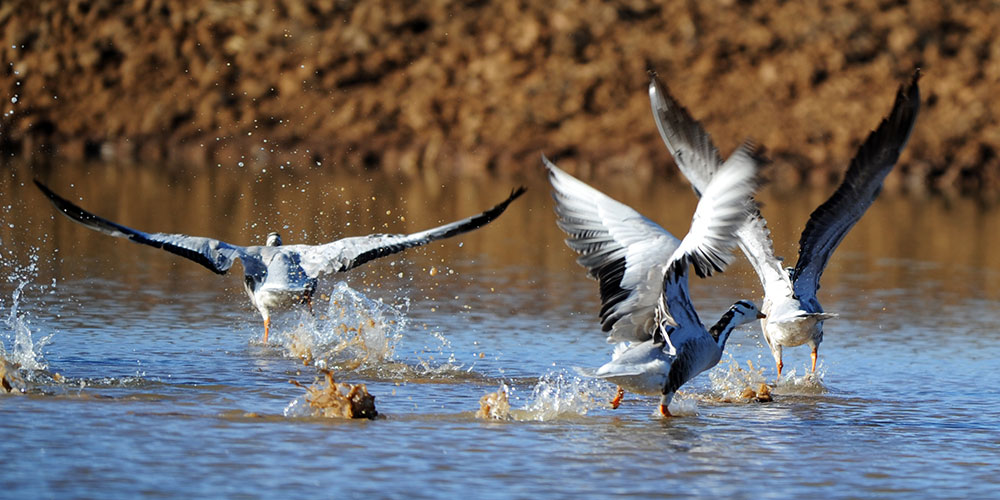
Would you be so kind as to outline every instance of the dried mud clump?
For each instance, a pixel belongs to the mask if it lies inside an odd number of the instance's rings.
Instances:
[[[328,418],[343,418],[347,419],[360,418],[375,419],[378,415],[374,403],[375,397],[368,392],[365,384],[336,383],[331,370],[322,370],[325,377],[325,381],[318,380],[306,388],[293,379],[292,383],[300,387],[304,387],[307,392],[305,399],[317,415]]]
[[[54,151],[63,156],[256,166],[287,165],[297,168],[463,173],[534,171],[542,151],[576,174],[627,170],[640,178],[677,175],[652,121],[646,89],[646,70],[656,70],[727,154],[748,135],[771,150],[776,185],[828,184],[840,178],[860,143],[891,107],[895,88],[921,67],[924,107],[900,164],[886,181],[886,188],[1000,191],[1000,100],[995,96],[1000,74],[1000,10],[991,2],[833,0],[825,2],[734,1],[677,2],[581,0],[524,3],[445,0],[414,2],[288,1],[223,2],[68,0],[56,2],[4,2],[0,8],[0,147],[25,156]]]
[[[4,359],[0,358],[0,392],[5,393],[11,393],[22,392],[24,387],[24,381],[18,372],[19,366]]]
[[[505,387],[501,387],[498,391],[486,394],[479,400],[480,408],[476,414],[476,418],[487,420],[508,420],[511,418],[510,407],[507,391]]]
[[[767,384],[761,383],[756,391],[749,387],[745,388],[740,395],[740,399],[757,402],[769,402],[773,401],[770,388]]]

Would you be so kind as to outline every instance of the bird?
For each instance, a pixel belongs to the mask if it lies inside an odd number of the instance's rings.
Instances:
[[[413,234],[374,234],[363,236],[348,237],[320,245],[283,245],[280,232],[267,233],[264,246],[241,246],[210,238],[167,233],[148,233],[127,227],[89,212],[60,196],[36,179],[34,183],[62,214],[92,230],[165,250],[193,261],[220,275],[226,274],[237,259],[243,264],[245,291],[264,321],[263,343],[267,344],[270,330],[271,310],[306,305],[311,310],[311,302],[320,276],[350,270],[372,260],[445,238],[451,237],[482,227],[500,216],[512,202],[525,192],[524,186],[514,189],[506,200],[488,210],[467,218]]]
[[[763,160],[752,145],[747,144],[717,173],[696,208],[688,234],[681,240],[630,207],[613,199],[563,171],[543,156],[543,161],[552,187],[558,226],[568,234],[567,245],[579,254],[577,262],[587,269],[589,276],[598,280],[602,304],[599,315],[609,343],[617,343],[610,361],[589,374],[619,385],[618,393],[611,403],[617,409],[626,390],[641,394],[660,395],[659,412],[663,417],[670,417],[669,405],[676,391],[693,377],[717,364],[730,334],[735,327],[763,316],[752,302],[739,300],[708,330],[702,323],[690,300],[688,289],[688,268],[691,264],[700,278],[722,271],[734,257],[731,252],[736,246],[735,231],[746,221],[749,200],[759,184],[758,176]]]
[[[817,297],[821,276],[835,249],[875,200],[882,188],[884,179],[894,166],[907,142],[919,112],[920,102],[918,81],[921,76],[918,68],[907,84],[900,85],[891,111],[859,147],[839,186],[828,199],[811,213],[799,240],[798,260],[794,267],[782,269],[782,259],[776,256],[770,231],[759,207],[754,209],[746,224],[738,230],[739,245],[760,279],[764,293],[762,309],[767,318],[761,320],[762,332],[774,359],[779,380],[783,369],[782,348],[807,344],[811,349],[811,374],[815,374],[819,343],[823,341],[824,322],[839,315],[824,310]],[[662,139],[681,172],[699,196],[724,164],[709,134],[669,92],[652,72],[648,90],[655,123]]]

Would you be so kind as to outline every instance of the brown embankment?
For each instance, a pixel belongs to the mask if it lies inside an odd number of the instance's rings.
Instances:
[[[824,184],[838,179],[860,142],[890,108],[896,87],[920,66],[924,107],[902,162],[886,183],[891,188],[956,190],[984,193],[1000,192],[1000,10],[995,2],[881,1],[780,2],[719,0],[679,2],[572,0],[550,2],[286,0],[235,1],[109,0],[43,2],[14,0],[0,4],[0,89],[0,144],[10,157],[92,157],[167,163],[272,165],[285,162],[292,168],[382,169],[415,172],[428,168],[447,173],[512,172],[537,168],[543,151],[577,173],[626,171],[638,176],[676,175],[652,121],[646,91],[647,69],[654,69],[713,135],[725,155],[748,136],[766,145],[775,161],[771,177],[781,185]]]

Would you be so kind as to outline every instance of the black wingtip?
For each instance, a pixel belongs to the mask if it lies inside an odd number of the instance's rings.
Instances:
[[[49,200],[59,211],[68,217],[78,222],[82,222],[95,217],[90,213],[77,206],[68,200],[60,196],[36,178],[32,180],[36,186]]]
[[[905,101],[913,107],[919,106],[919,102],[920,98],[919,93],[919,87],[918,83],[922,75],[920,68],[916,68],[908,84],[901,84],[898,91],[895,106],[898,107],[901,102]]]
[[[59,199],[60,197],[56,194],[44,184],[36,178],[34,178],[33,182],[40,191],[47,196],[50,200]]]

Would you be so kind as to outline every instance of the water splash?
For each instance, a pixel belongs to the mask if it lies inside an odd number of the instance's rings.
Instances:
[[[742,402],[771,402],[771,395],[814,395],[826,392],[826,388],[822,382],[825,371],[821,365],[815,373],[808,373],[798,377],[794,369],[788,371],[775,383],[769,384],[764,374],[765,370],[763,366],[755,366],[752,360],[747,360],[745,369],[732,356],[728,354],[728,358],[708,374],[712,384],[710,399],[719,402],[735,403]]]
[[[5,255],[0,256],[0,265],[12,269],[6,277],[6,282],[16,284],[11,294],[10,305],[0,296],[0,363],[0,384],[6,392],[26,392],[31,383],[42,377],[49,378],[44,372],[48,367],[43,355],[43,349],[51,340],[51,334],[35,340],[29,327],[30,321],[25,312],[21,310],[24,290],[32,281],[37,274],[38,260],[37,249],[32,248],[29,263],[23,266],[11,265],[12,259]]]
[[[505,411],[501,408],[505,401],[509,409],[510,395],[515,391],[504,384],[497,393],[488,394],[483,398],[492,401],[495,406],[494,413],[504,419],[522,421],[548,421],[582,416],[594,409],[607,407],[616,390],[612,386],[603,381],[572,376],[563,371],[543,375],[534,386],[528,401],[523,408]]]
[[[770,400],[770,389],[766,382],[763,366],[755,366],[752,360],[747,360],[745,369],[731,355],[727,354],[727,359],[720,363],[716,368],[709,372],[709,378],[711,382],[710,398],[714,400],[727,403],[757,401],[761,402]]]
[[[827,393],[827,388],[823,382],[826,370],[824,365],[820,364],[814,374],[807,370],[805,374],[797,376],[795,368],[783,374],[774,387],[773,392],[778,395],[817,395]]]
[[[395,349],[407,324],[407,301],[401,307],[370,299],[343,282],[338,282],[331,292],[326,310],[301,321],[298,326],[285,334],[281,340],[289,355],[302,359],[305,364],[312,364],[322,369],[335,367],[340,370],[356,370],[364,366],[374,366],[392,360]]]

